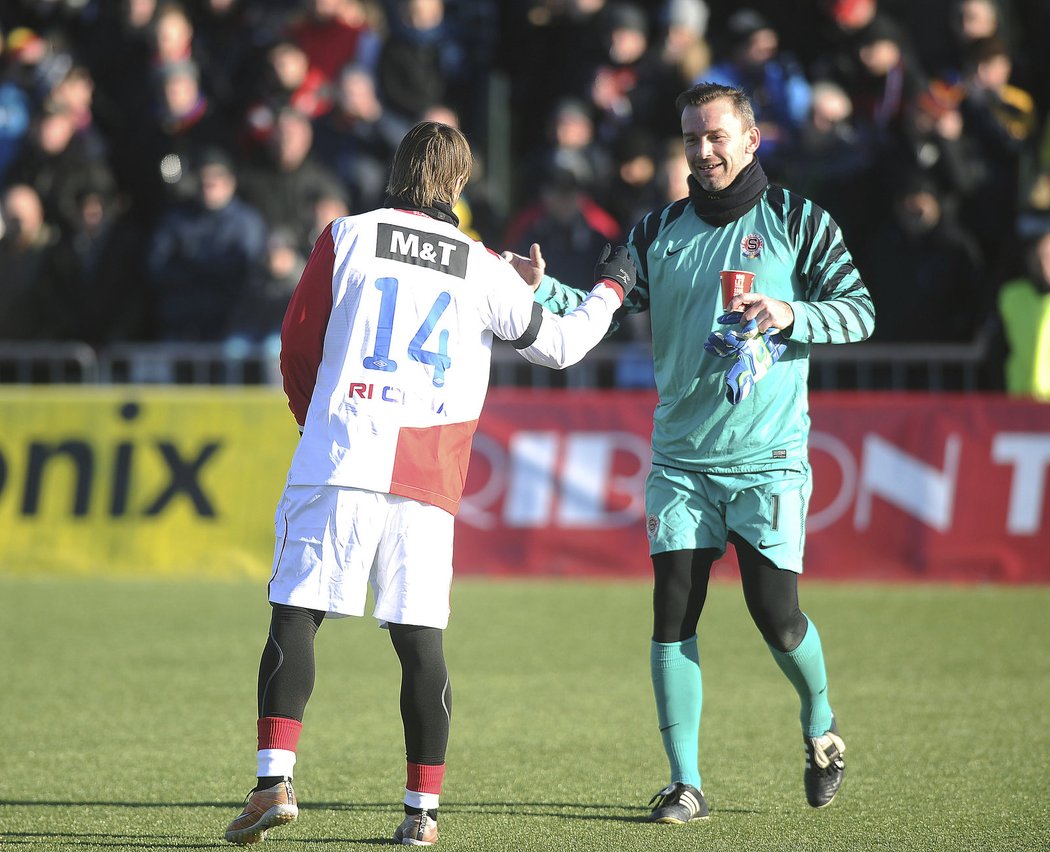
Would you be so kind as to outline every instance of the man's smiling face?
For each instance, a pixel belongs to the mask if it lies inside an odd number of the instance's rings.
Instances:
[[[723,190],[730,185],[743,168],[752,161],[760,140],[758,127],[745,128],[731,101],[727,98],[719,98],[704,104],[684,107],[681,119],[685,153],[691,173],[705,190],[712,192]]]

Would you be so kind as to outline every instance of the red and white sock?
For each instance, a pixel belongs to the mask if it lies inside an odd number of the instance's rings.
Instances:
[[[426,765],[407,762],[407,776],[404,799],[404,804],[410,807],[425,810],[437,809],[439,805],[439,798],[446,769],[445,764],[435,765]]]
[[[263,717],[258,720],[257,776],[261,778],[277,776],[293,777],[293,771],[296,760],[296,750],[303,723],[293,719],[278,717]]]

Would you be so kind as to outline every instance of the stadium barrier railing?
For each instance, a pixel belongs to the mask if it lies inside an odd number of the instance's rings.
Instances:
[[[280,383],[279,360],[270,350],[259,346],[240,346],[235,349],[224,344],[200,343],[165,343],[161,344],[120,344],[99,350],[99,381],[108,384],[254,385]]]
[[[99,360],[97,351],[85,343],[76,342],[22,341],[0,341],[0,384],[90,384],[99,382]]]
[[[0,342],[0,384],[280,385],[279,358],[270,350],[260,346],[232,347],[216,343],[176,343],[120,344],[95,348],[80,342]],[[968,344],[929,344],[863,343],[846,346],[815,345],[812,352],[810,387],[816,390],[900,390],[974,392],[985,390],[989,344],[985,335]],[[561,372],[530,364],[508,345],[498,340],[493,348],[491,383],[493,387],[564,388],[646,388],[654,386],[651,350],[648,342],[603,342],[579,364]]]
[[[930,344],[862,343],[847,346],[824,344],[814,345],[811,356],[810,387],[815,390],[899,390],[973,392],[987,390],[989,343],[986,334],[972,342],[963,344]],[[600,345],[581,362],[565,371],[554,371],[527,363],[508,345],[498,343],[493,349],[492,386],[552,388],[645,388],[653,386],[652,352],[649,343],[607,343]]]

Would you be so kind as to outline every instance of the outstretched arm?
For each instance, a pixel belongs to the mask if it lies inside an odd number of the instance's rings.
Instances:
[[[553,313],[536,303],[532,306],[533,315],[528,332],[512,343],[527,361],[545,366],[560,369],[577,363],[605,336],[614,313],[621,305],[634,286],[636,273],[625,246],[614,249],[607,245],[598,260],[594,274],[595,284],[591,290],[574,309],[562,316]],[[538,245],[532,247],[532,268],[539,266],[542,260]]]

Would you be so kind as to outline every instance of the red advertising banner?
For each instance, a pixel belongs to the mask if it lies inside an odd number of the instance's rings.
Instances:
[[[815,479],[807,530],[806,574],[821,579],[1025,582],[1050,583],[1050,405],[993,395],[815,393],[811,397],[810,459]],[[491,390],[475,441],[466,491],[457,522],[456,563],[458,573],[628,576],[650,575],[644,508],[644,482],[650,463],[649,439],[656,394],[646,391],[496,390]],[[723,561],[733,563],[732,546]]]

